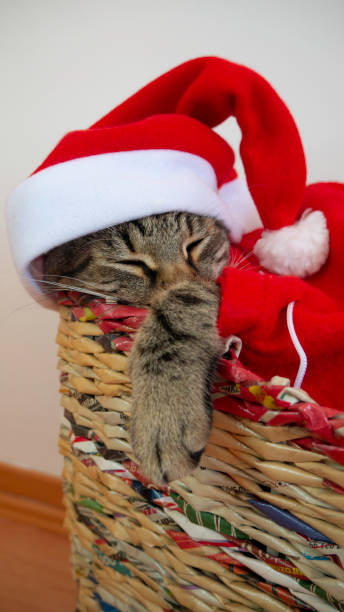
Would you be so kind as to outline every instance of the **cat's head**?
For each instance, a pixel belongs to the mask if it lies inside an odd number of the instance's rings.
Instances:
[[[43,268],[43,290],[50,293],[64,287],[105,296],[114,296],[118,301],[132,303],[148,304],[155,290],[172,284],[177,281],[194,278],[208,280],[216,280],[229,257],[228,230],[218,221],[211,218],[188,213],[172,212],[147,217],[108,228],[71,241],[48,252],[45,257]]]

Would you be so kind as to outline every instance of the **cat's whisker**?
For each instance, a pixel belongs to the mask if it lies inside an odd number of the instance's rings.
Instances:
[[[241,262],[246,261],[245,258],[239,255],[235,258],[229,261],[229,265],[232,267],[236,267],[235,268],[239,266]]]
[[[89,289],[87,288],[90,287],[93,289],[101,289],[101,287],[99,283],[94,283],[90,281],[86,281],[82,279],[78,278],[78,283],[82,283],[85,285],[85,289]],[[45,279],[54,278],[58,278],[59,279],[61,278],[61,274],[55,274],[57,275],[49,274],[45,274]],[[75,278],[64,275],[63,274],[63,278],[69,279],[70,280],[74,282]],[[36,282],[40,283],[45,281],[44,280],[44,279],[36,279]],[[107,294],[102,294],[103,296],[107,298],[112,297],[111,295]],[[74,289],[77,291],[82,292],[81,289],[83,289],[79,287]],[[30,274],[23,274],[29,278],[30,278]],[[56,286],[56,281],[54,281],[54,286]],[[91,293],[89,290],[87,293]],[[48,288],[45,289],[48,290]]]
[[[249,260],[250,256],[254,254],[252,249],[250,252],[244,254],[239,252],[234,253],[229,261],[229,265],[230,267],[234,267],[241,270],[244,269],[256,269],[256,266]]]
[[[228,265],[233,266],[231,267],[236,267],[236,265],[240,260],[242,256],[240,253],[233,253],[228,263]]]
[[[247,265],[251,265],[250,262],[246,262],[248,261],[244,259],[246,258],[242,258],[237,261],[235,267],[239,269],[241,269]]]
[[[43,307],[46,301],[46,297],[45,296],[41,299],[37,297],[36,298],[36,299],[29,302],[21,305],[17,307],[10,312],[5,319],[6,320],[13,316],[14,315],[19,312],[30,310],[38,309],[42,309],[41,308],[43,304]]]
[[[253,255],[254,255],[254,250],[252,249],[251,251],[247,252],[246,252],[242,255],[246,258],[248,258]]]
[[[78,278],[78,283],[83,283],[86,287],[86,288],[90,287],[95,289],[100,288],[100,285],[96,283],[94,283],[90,281],[86,281],[82,279]],[[61,278],[61,275],[54,275],[50,274],[48,275],[46,274],[44,275],[45,279],[50,278]],[[70,276],[63,275],[63,277],[72,281],[75,280],[73,277],[68,277]]]
[[[81,287],[60,283],[53,281],[41,280],[39,280],[36,282],[49,285],[56,288],[58,290],[62,289],[71,291],[75,291],[80,293],[92,295],[106,299],[110,297],[112,297],[107,294],[106,294],[98,292]]]
[[[240,264],[237,268],[237,269],[242,270],[247,270],[245,271],[253,270],[257,270],[257,266],[255,266],[247,262],[246,265],[240,266]]]
[[[245,258],[245,255],[241,252],[237,250],[231,250],[230,253],[230,262],[236,263],[238,261],[243,258]]]
[[[34,310],[35,308],[40,309],[41,307],[41,305],[39,304],[30,303],[26,304],[25,304],[16,308],[8,314],[7,318],[8,320],[11,316],[16,314],[16,313],[30,310]]]
[[[245,255],[239,254],[235,261],[235,265],[237,265],[243,263],[251,263],[250,259]]]

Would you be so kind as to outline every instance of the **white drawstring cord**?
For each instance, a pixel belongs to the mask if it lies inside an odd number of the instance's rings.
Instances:
[[[298,354],[300,359],[300,363],[296,378],[293,386],[298,389],[301,388],[304,377],[305,376],[308,364],[307,356],[297,336],[294,325],[293,318],[293,313],[295,302],[295,301],[289,303],[287,309],[287,324],[289,333],[294,346]]]

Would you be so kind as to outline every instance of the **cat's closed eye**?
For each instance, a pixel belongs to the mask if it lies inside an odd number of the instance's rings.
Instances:
[[[185,258],[190,266],[194,268],[196,267],[195,263],[196,263],[199,253],[203,243],[204,245],[205,237],[196,239],[192,239],[191,242],[187,242],[183,247]]]
[[[157,274],[157,270],[151,266],[147,264],[144,260],[140,259],[128,259],[124,260],[116,261],[116,265],[122,266],[126,266],[129,274],[130,273],[143,277],[144,276],[148,278],[153,285],[156,280]]]

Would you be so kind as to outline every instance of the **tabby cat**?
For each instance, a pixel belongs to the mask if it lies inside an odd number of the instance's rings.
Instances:
[[[229,258],[228,231],[220,222],[211,218],[187,213],[173,212],[147,217],[108,228],[69,242],[48,252],[45,257],[43,283],[49,290],[65,287],[92,294],[115,297],[116,301],[149,306],[149,313],[137,335],[130,355],[129,368],[133,388],[130,438],[133,451],[144,474],[156,484],[163,484],[186,475],[198,465],[209,435],[212,418],[210,390],[213,375],[217,361],[224,349],[224,342],[219,338],[216,325],[219,302],[219,290],[215,281]]]

